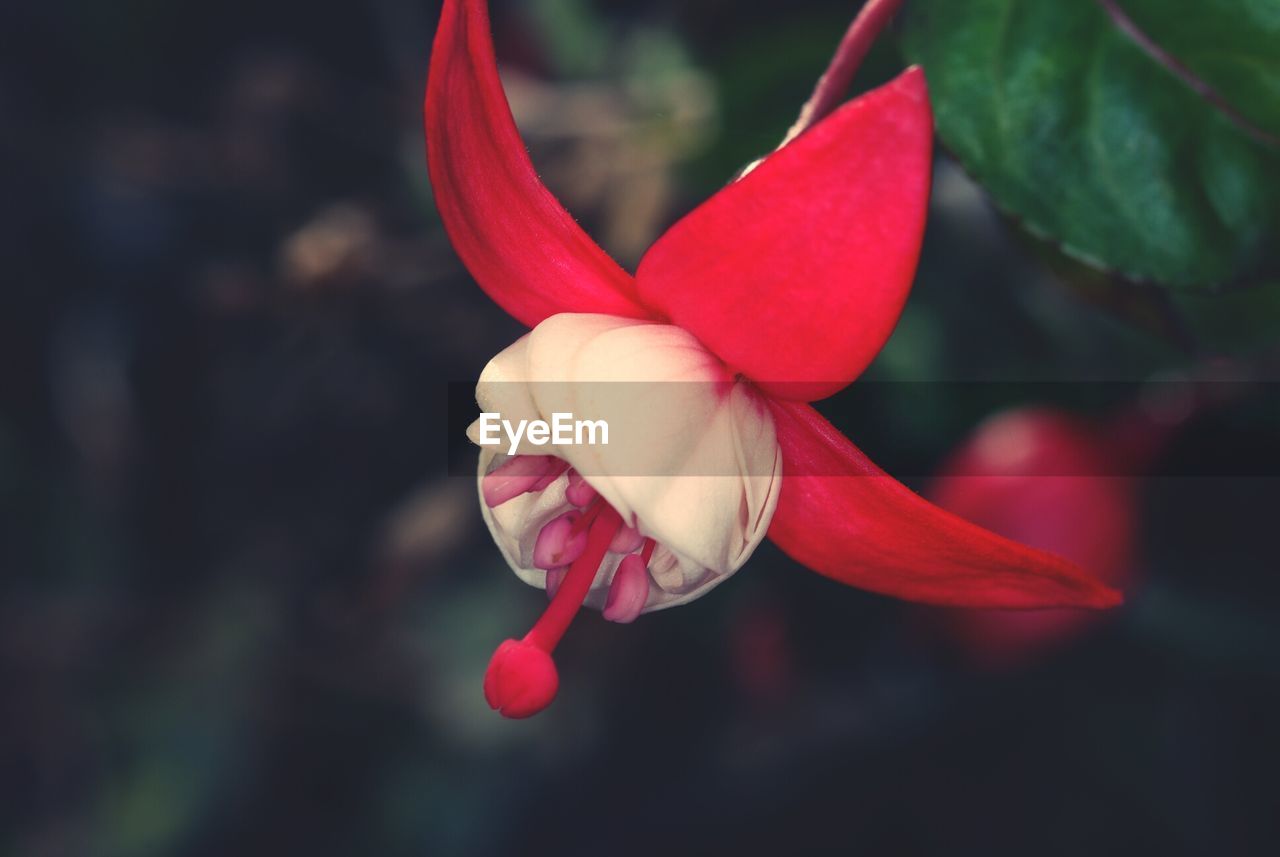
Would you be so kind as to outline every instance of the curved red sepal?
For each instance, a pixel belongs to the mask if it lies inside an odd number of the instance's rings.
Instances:
[[[636,302],[633,279],[587,236],[538,178],[517,130],[498,76],[485,0],[446,0],[433,47],[425,104],[425,125],[429,171],[437,208],[453,246],[483,290],[516,319],[531,327],[558,312],[593,312],[644,318],[650,314]]]
[[[924,229],[931,170],[932,119],[923,71],[913,67],[891,82],[850,102],[701,205],[659,239],[641,261],[636,278],[641,300],[691,332],[729,364],[778,398],[810,400],[833,394],[853,380],[877,354],[895,327],[914,276]]]
[[[790,557],[823,575],[852,586],[917,602],[972,607],[1031,608],[1068,606],[1102,608],[1119,605],[1122,596],[1067,560],[1011,541],[974,525],[926,501],[878,468],[828,421],[806,404],[771,402],[786,473],[769,535]]]

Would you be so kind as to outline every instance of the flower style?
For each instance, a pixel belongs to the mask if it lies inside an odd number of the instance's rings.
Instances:
[[[924,74],[916,67],[788,135],[788,143],[680,220],[646,252],[633,278],[590,240],[538,179],[517,130],[498,78],[485,0],[446,0],[433,50],[425,106],[428,161],[437,207],[453,245],[482,290],[532,331],[489,362],[476,393],[482,408],[515,420],[562,412],[624,415],[647,445],[520,447],[512,457],[483,449],[478,475],[483,514],[504,556],[524,581],[547,589],[552,602],[526,637],[501,644],[484,678],[486,700],[507,717],[527,717],[551,703],[559,684],[551,654],[584,601],[616,621],[691,601],[736,572],[766,535],[799,563],[842,583],[919,602],[984,607],[1112,606],[1120,596],[1065,559],[1009,541],[935,507],[877,468],[809,404],[851,383],[877,354],[895,327],[914,275],[925,224],[931,167],[932,121]],[[863,52],[896,3],[871,3],[845,39]],[[643,382],[640,403],[617,391],[632,386],[613,382]]]

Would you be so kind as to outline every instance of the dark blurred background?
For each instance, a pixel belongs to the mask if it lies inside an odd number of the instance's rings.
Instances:
[[[815,846],[867,854],[1276,853],[1280,739],[1280,587],[1276,555],[1277,469],[1252,476],[1258,456],[1274,455],[1278,407],[1265,382],[1185,415],[1135,488],[1129,605],[1046,652],[1000,668],[969,657],[937,613],[839,586],[797,567],[769,545],[713,597],[621,627],[584,615],[560,648],[561,698],[533,721],[506,722],[485,707],[479,681],[495,644],[528,628],[545,597],[517,582],[482,528],[472,480],[448,476],[447,383],[468,381],[521,331],[469,281],[437,223],[426,175],[419,108],[438,3],[392,0],[362,3],[7,0],[0,14],[0,852],[21,855],[783,853]],[[514,110],[547,182],[610,252],[630,266],[660,230],[782,139],[857,2],[494,0],[494,26]],[[942,154],[921,273],[901,325],[864,385],[823,407],[874,459],[918,487],[985,416],[1034,401],[1103,422],[1139,406],[1152,380],[1204,376],[1207,367],[1273,380],[1275,329],[1209,342],[1185,318],[1186,307],[1141,287],[1110,287],[1018,232]],[[873,51],[858,87],[884,80],[902,65],[891,37]]]

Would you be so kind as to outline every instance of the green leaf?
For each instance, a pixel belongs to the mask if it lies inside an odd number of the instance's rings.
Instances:
[[[1002,207],[1034,233],[1057,244],[1075,258],[1135,280],[1190,287],[1229,283],[1261,267],[1280,218],[1280,150],[1255,137],[1122,30],[1100,4],[1083,0],[915,0],[905,27],[904,46],[909,57],[925,67],[941,140]],[[1194,39],[1197,19],[1212,16],[1219,3],[1166,2],[1157,14],[1181,16],[1179,38]],[[1213,51],[1236,57],[1236,48],[1219,30],[1206,25]],[[1267,112],[1266,86],[1259,83],[1242,105]],[[1242,35],[1236,69],[1256,46]]]
[[[1251,126],[1272,137],[1280,139],[1280,0],[1198,0],[1170,15],[1170,0],[1123,0],[1118,5],[1137,28],[1178,61],[1194,77],[1211,88],[1229,108]]]

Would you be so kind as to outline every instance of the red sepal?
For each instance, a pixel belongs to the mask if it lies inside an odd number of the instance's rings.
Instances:
[[[644,318],[650,314],[635,300],[634,280],[592,241],[539,180],[517,130],[497,72],[486,4],[483,0],[446,0],[433,48],[425,105],[425,123],[429,171],[437,208],[453,246],[483,290],[510,314],[530,327],[559,312],[600,313]]]
[[[913,67],[891,82],[848,103],[691,212],[656,242],[640,263],[636,278],[641,300],[691,332],[733,368],[756,381],[765,391],[780,398],[810,400],[833,394],[854,379],[878,353],[896,325],[914,276],[924,230],[931,171],[932,119],[923,71]]]
[[[1069,606],[1103,608],[1120,604],[1121,595],[1066,559],[1016,543],[970,523],[934,505],[884,473],[822,416],[806,404],[771,402],[784,463],[784,481],[769,535],[790,557],[823,575],[848,585],[917,602],[972,607],[1032,608]]]

